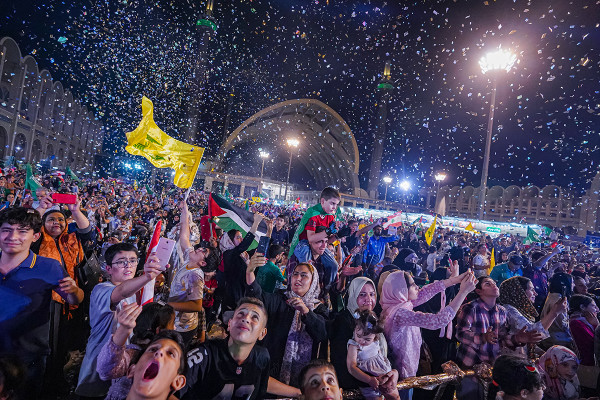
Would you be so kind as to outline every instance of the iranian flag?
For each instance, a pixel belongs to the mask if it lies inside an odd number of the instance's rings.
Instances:
[[[142,306],[151,302],[153,302],[154,293],[155,279],[153,279],[145,285],[138,293],[138,303]],[[146,258],[146,261],[151,254],[157,246],[159,241],[162,227],[162,220],[159,220],[155,227],[152,238],[148,246],[148,250]]]
[[[250,229],[253,223],[254,217],[253,213],[229,202],[219,195],[212,193],[209,198],[209,210],[210,218],[225,232],[232,229],[239,230],[244,237]],[[257,247],[259,238],[265,235],[267,230],[266,223],[262,220],[255,234],[255,239],[249,249],[250,250]]]
[[[383,228],[386,229],[390,227],[391,226],[398,227],[402,226],[401,217],[402,212],[398,210],[398,212],[388,217],[388,221],[383,224]]]

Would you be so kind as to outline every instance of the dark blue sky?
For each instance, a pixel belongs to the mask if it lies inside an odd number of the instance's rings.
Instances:
[[[432,185],[432,174],[441,169],[448,171],[447,184],[479,184],[487,119],[490,84],[477,65],[481,56],[500,45],[518,53],[518,64],[499,83],[489,184],[558,185],[584,191],[599,169],[600,153],[599,5],[593,0],[528,2],[522,1],[355,2],[351,1],[215,1],[215,17],[219,26],[215,41],[210,46],[210,78],[204,99],[203,138],[198,142],[214,155],[222,139],[227,93],[235,87],[230,130],[260,109],[284,100],[307,97],[319,99],[337,111],[352,128],[361,152],[361,181],[366,188],[377,99],[375,90],[386,60],[392,60],[392,74],[397,86],[389,106],[388,133],[382,172],[406,177],[417,186]],[[15,37],[24,53],[33,53],[41,66],[47,68],[100,117],[113,136],[108,145],[121,151],[125,132],[138,125],[140,96],[146,95],[155,102],[157,123],[168,133],[177,137],[186,100],[184,87],[196,54],[195,22],[205,4],[200,1],[83,1],[74,6],[62,1],[4,0],[0,16],[0,34]],[[255,143],[230,156],[233,168],[259,175],[258,147],[268,148],[276,158],[264,168],[266,175],[285,180],[285,168],[280,168],[287,158],[281,143]],[[301,181],[311,182],[299,168],[294,175]]]

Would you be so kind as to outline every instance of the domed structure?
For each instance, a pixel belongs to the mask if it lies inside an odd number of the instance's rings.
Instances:
[[[360,188],[358,176],[359,166],[359,157],[358,146],[350,128],[340,115],[324,103],[314,99],[296,99],[282,102],[261,110],[242,123],[226,140],[220,149],[213,167],[217,171],[223,171],[225,156],[231,149],[244,143],[256,141],[284,143],[291,134],[301,139],[300,154],[299,160],[314,178],[318,187],[335,186],[344,192],[356,195],[367,195]]]

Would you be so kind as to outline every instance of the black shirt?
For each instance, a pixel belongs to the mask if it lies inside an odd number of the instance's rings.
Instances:
[[[189,400],[193,399],[244,400],[263,399],[267,390],[269,375],[270,359],[268,351],[263,347],[255,345],[244,363],[240,365],[234,360],[229,352],[227,339],[211,340],[187,352],[188,371],[186,375],[186,385],[179,393],[179,397],[183,400]]]

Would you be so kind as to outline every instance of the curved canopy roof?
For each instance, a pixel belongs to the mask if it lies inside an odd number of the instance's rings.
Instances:
[[[222,170],[225,157],[228,151],[241,144],[248,142],[279,143],[281,147],[287,148],[286,140],[291,137],[300,139],[299,149],[300,155],[299,159],[314,178],[318,187],[335,186],[342,190],[358,195],[360,188],[358,177],[359,165],[359,155],[357,143],[349,127],[339,114],[322,102],[312,99],[296,99],[282,102],[261,110],[245,121],[230,135],[221,147],[216,160],[216,170]]]

